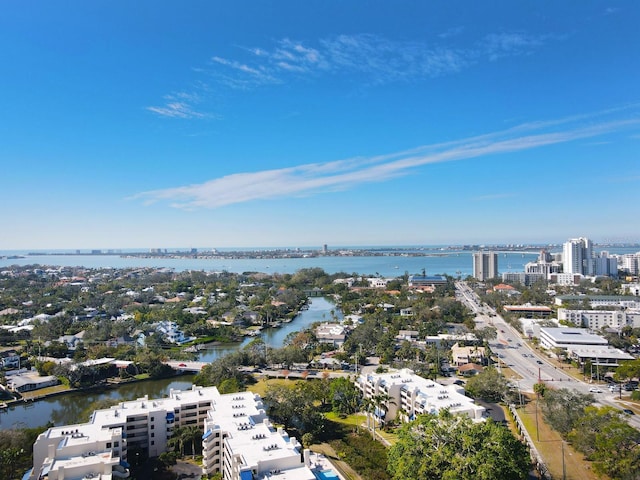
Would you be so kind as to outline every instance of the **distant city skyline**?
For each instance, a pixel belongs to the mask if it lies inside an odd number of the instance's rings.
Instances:
[[[38,0],[28,8],[18,2],[4,5],[0,33],[5,55],[0,66],[0,96],[4,108],[0,124],[0,250],[199,248],[263,248],[293,246],[348,246],[502,244],[558,244],[582,235],[597,243],[640,243],[640,225],[635,220],[640,199],[640,64],[634,61],[639,40],[640,4],[633,1],[548,4],[500,1],[489,4],[378,1],[366,3],[280,1],[276,3],[194,1],[181,6],[168,1],[88,2],[73,0],[60,5]]]

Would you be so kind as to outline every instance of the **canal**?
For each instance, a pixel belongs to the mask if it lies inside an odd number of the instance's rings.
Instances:
[[[0,429],[35,427],[43,425],[50,421],[57,425],[80,423],[88,420],[88,416],[83,413],[92,403],[100,400],[113,399],[120,401],[133,400],[147,395],[151,398],[160,398],[168,394],[171,389],[191,389],[193,375],[184,375],[167,379],[150,380],[123,385],[116,388],[109,388],[98,391],[72,393],[60,395],[25,404],[15,405],[0,413]],[[269,347],[277,348],[281,347],[286,337],[292,332],[303,330],[315,322],[330,321],[335,317],[341,320],[342,314],[331,301],[321,297],[310,298],[309,308],[304,310],[289,323],[284,323],[281,327],[262,330],[261,337]],[[199,361],[210,362],[247,344],[254,338],[248,337],[242,343],[219,345],[200,351]]]

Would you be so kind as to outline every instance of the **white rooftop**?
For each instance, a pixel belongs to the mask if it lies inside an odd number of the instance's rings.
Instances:
[[[553,328],[543,327],[540,331],[544,333],[554,340],[557,343],[575,343],[595,345],[607,345],[608,343],[606,339],[598,335],[592,334],[587,329],[581,328]]]

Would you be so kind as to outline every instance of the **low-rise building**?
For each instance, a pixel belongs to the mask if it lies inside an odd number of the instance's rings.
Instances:
[[[408,285],[410,288],[431,287],[435,287],[439,285],[447,285],[447,277],[440,275],[426,276],[428,275],[413,275],[409,277]]]
[[[631,296],[601,295],[563,295],[555,297],[555,304],[559,306],[572,303],[588,303],[591,308],[604,307],[609,307],[633,309],[640,309],[640,301],[637,297]]]
[[[21,393],[40,389],[59,384],[58,378],[54,376],[41,376],[36,372],[27,372],[9,376],[7,378],[7,386],[10,390]]]
[[[20,356],[16,350],[7,350],[0,352],[0,367],[5,368],[19,368],[20,364]]]
[[[338,347],[344,343],[347,336],[348,330],[344,325],[335,323],[324,323],[316,327],[315,334],[318,342],[331,345]]]
[[[566,349],[576,347],[608,346],[607,340],[601,336],[590,333],[587,329],[581,328],[556,328],[542,327],[540,330],[540,343],[542,347],[551,350],[557,348]]]
[[[464,390],[456,385],[443,386],[433,381],[419,376],[409,369],[404,369],[385,373],[378,374],[373,373],[359,375],[356,385],[362,392],[365,399],[374,399],[379,395],[388,399],[376,408],[374,414],[380,422],[390,421],[399,418],[405,421],[413,420],[418,414],[436,414],[441,410],[447,408],[452,414],[464,414],[477,421],[482,420],[485,412],[485,408],[474,403],[472,399],[464,395]]]
[[[630,326],[634,328],[640,328],[640,310],[572,310],[562,308],[558,310],[558,320],[567,322],[577,326],[585,327],[591,330],[599,330],[602,328],[611,328],[619,330],[626,326]]]
[[[549,317],[554,312],[550,307],[538,305],[524,304],[526,305],[506,305],[502,308],[509,313],[514,313],[526,317]]]
[[[590,346],[570,346],[566,348],[569,358],[573,359],[582,367],[586,362],[590,362],[592,366],[605,367],[618,367],[621,361],[634,360],[633,356],[623,351],[609,346],[596,345]]]
[[[481,364],[484,364],[485,360],[485,348],[480,346],[460,346],[457,342],[451,347],[452,361],[452,365],[459,366],[473,362]]]

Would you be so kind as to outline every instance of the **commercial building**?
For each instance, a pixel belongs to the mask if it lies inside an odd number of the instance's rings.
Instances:
[[[608,346],[607,340],[601,336],[589,333],[588,329],[578,328],[554,328],[542,327],[540,330],[540,343],[543,348],[552,350],[556,348],[565,349],[579,347]]]
[[[383,422],[389,421],[399,418],[406,422],[412,420],[419,414],[436,414],[441,410],[447,408],[451,413],[467,415],[474,420],[479,421],[484,418],[485,408],[475,404],[472,399],[464,395],[464,389],[456,385],[444,386],[419,376],[409,369],[403,369],[386,373],[377,374],[373,373],[360,375],[356,383],[357,387],[362,391],[364,398],[371,399],[379,395],[388,396],[388,400],[378,407],[374,413],[378,421]]]
[[[510,313],[517,314],[522,316],[526,318],[539,317],[550,317],[554,311],[550,307],[538,305],[524,304],[526,305],[505,305],[503,308],[505,312]]]
[[[440,285],[447,285],[447,277],[440,275],[434,275],[430,276],[426,275],[411,275],[408,282],[408,286],[412,288],[427,287],[434,287]]]
[[[475,252],[473,255],[473,277],[480,281],[484,281],[498,276],[498,255],[494,252]]]
[[[151,400],[146,397],[121,403],[108,409],[96,410],[87,423],[50,428],[37,437],[33,450],[33,468],[24,478],[30,480],[44,480],[83,479],[110,480],[129,477],[129,462],[138,456],[156,457],[167,450],[169,441],[177,427],[194,426],[203,432],[203,469],[206,474],[222,473],[224,480],[266,479],[277,470],[287,474],[278,478],[290,480],[314,480],[315,476],[308,464],[302,461],[300,444],[280,429],[273,428],[269,422],[259,396],[249,392],[221,395],[215,387],[202,388],[194,385],[190,391],[171,390],[168,398]]]
[[[574,346],[566,348],[568,356],[574,360],[582,367],[588,362],[595,367],[618,367],[621,361],[625,361],[634,360],[633,356],[621,350],[607,346]]]

